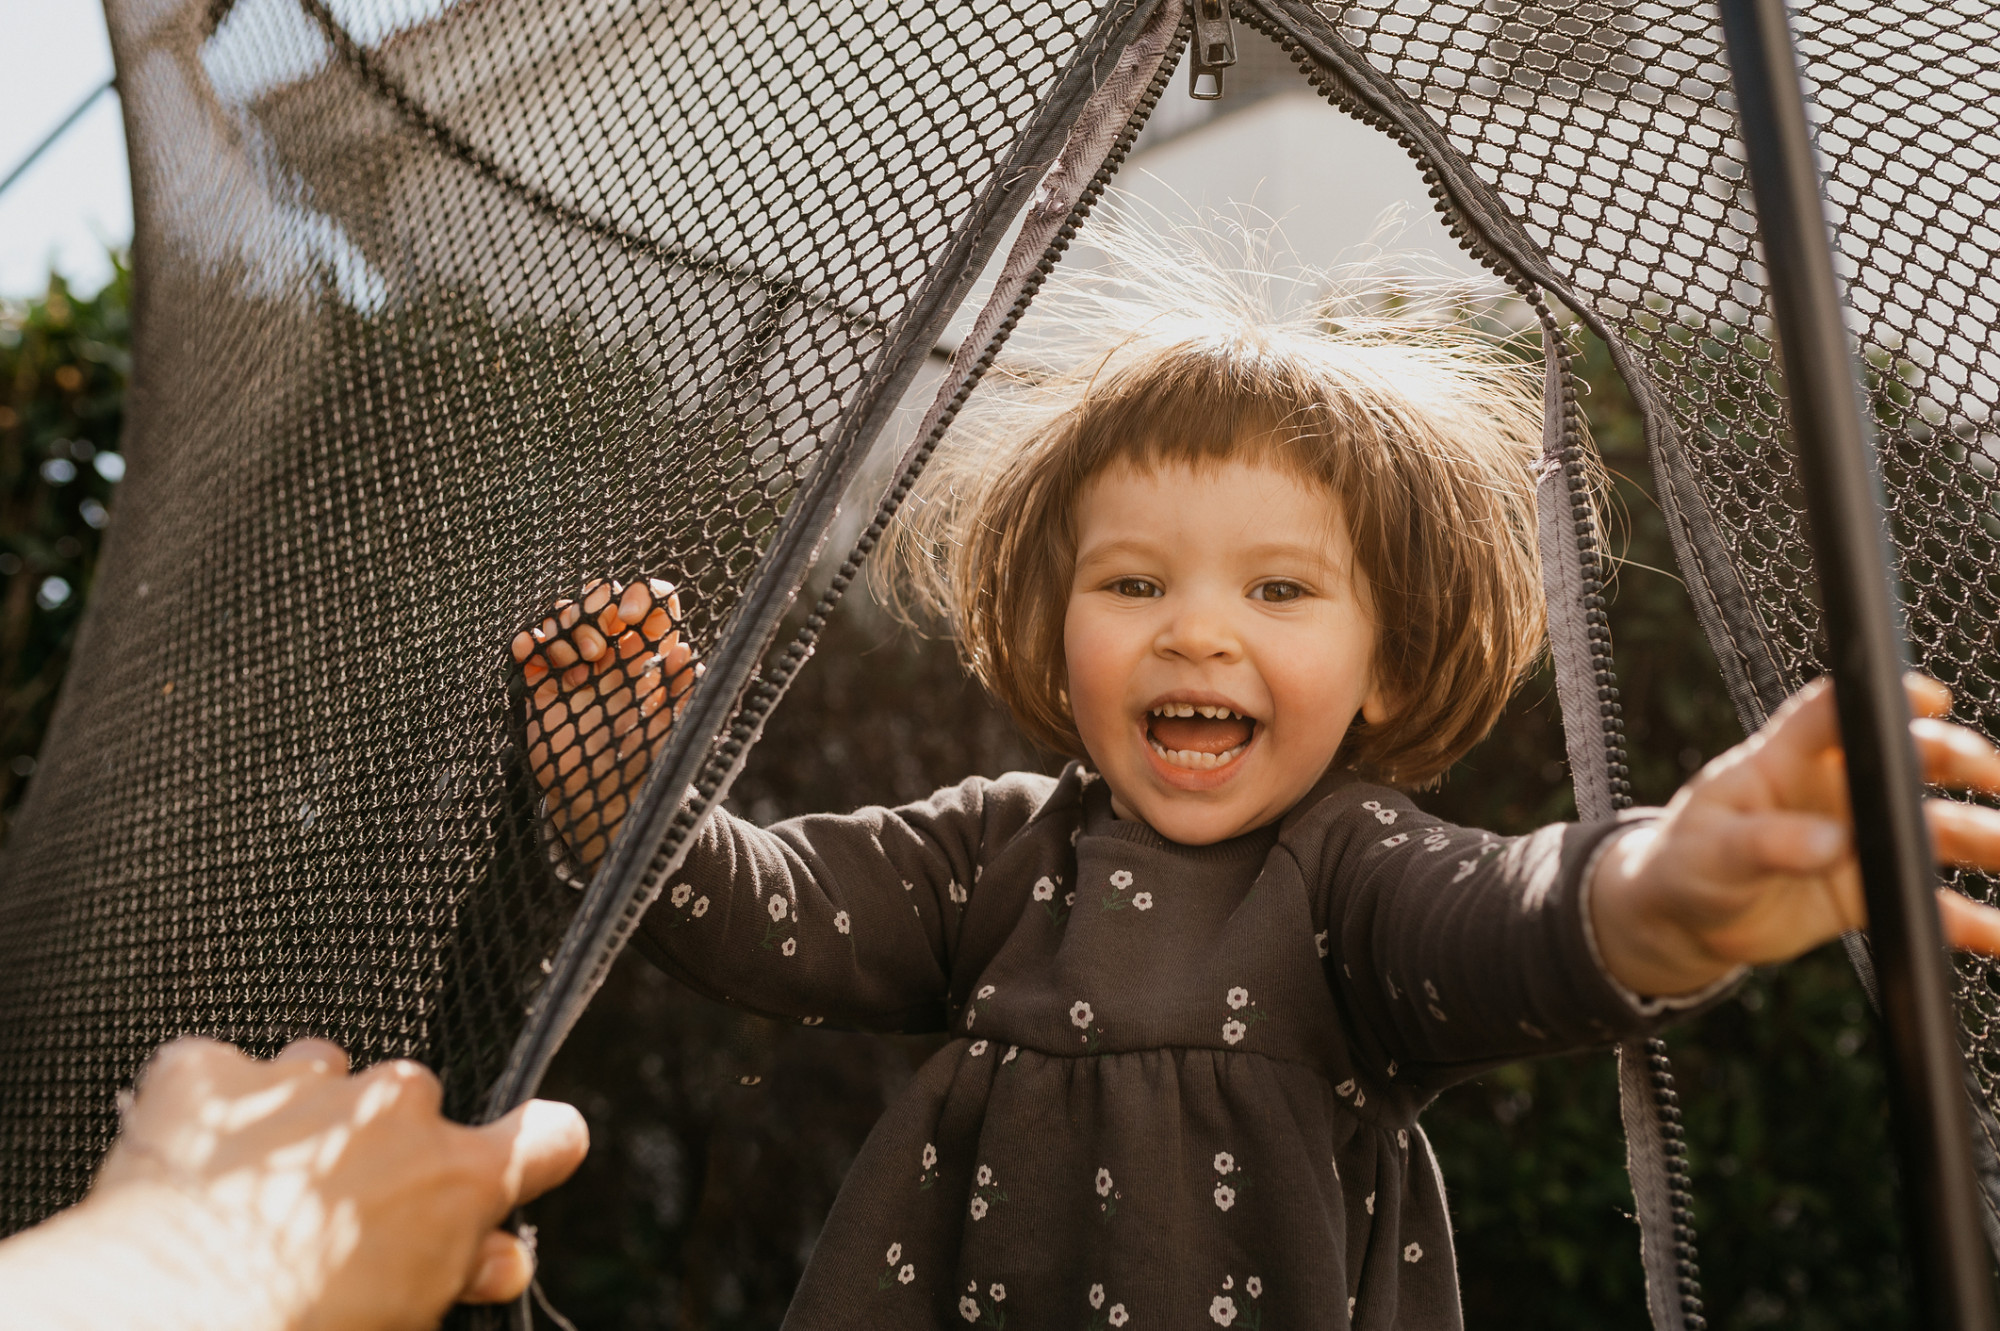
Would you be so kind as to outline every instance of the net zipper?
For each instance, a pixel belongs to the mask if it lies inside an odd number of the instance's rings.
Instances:
[[[1570,353],[1542,288],[1460,218],[1432,156],[1406,129],[1356,96],[1349,84],[1316,61],[1284,28],[1255,6],[1243,6],[1242,21],[1279,45],[1318,92],[1338,109],[1392,138],[1420,168],[1431,199],[1453,239],[1529,303],[1553,353],[1561,395],[1562,429],[1560,461],[1570,500],[1574,543],[1579,554],[1583,604],[1612,808],[1622,811],[1633,804],[1607,609],[1604,572],[1581,442],[1580,417]],[[1683,1326],[1689,1331],[1702,1331],[1707,1326],[1700,1291],[1690,1174],[1676,1086],[1664,1042],[1655,1038],[1644,1041],[1647,1077],[1664,1160],[1671,1215],[1676,1292]]]
[[[881,539],[958,414],[1073,241],[1080,228],[1130,154],[1134,142],[1157,105],[1189,39],[1190,25],[1185,17],[1162,63],[1141,97],[1138,108],[1043,255],[1036,273],[1018,296],[976,366],[923,442],[912,452],[874,516],[796,634],[771,667],[752,682],[736,720],[694,789],[703,807],[719,796],[738,757],[756,741],[766,718],[815,649],[827,621]]]

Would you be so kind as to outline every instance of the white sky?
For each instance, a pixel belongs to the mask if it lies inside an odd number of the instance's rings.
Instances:
[[[0,298],[39,293],[52,265],[84,292],[95,291],[109,276],[106,245],[125,246],[131,233],[129,184],[119,107],[115,94],[107,94],[0,199]],[[0,0],[0,176],[12,168],[76,103],[111,75],[112,62],[98,0]]]

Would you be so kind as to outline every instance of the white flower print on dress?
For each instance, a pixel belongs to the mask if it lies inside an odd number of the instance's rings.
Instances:
[[[989,1297],[996,1302],[1004,1301],[1006,1294],[1005,1288],[1003,1284],[996,1282],[989,1287]]]
[[[845,935],[851,933],[851,922],[848,912],[843,910],[838,912],[834,915],[832,923],[838,933]]]
[[[937,1164],[938,1156],[937,1149],[933,1143],[927,1143],[922,1152],[922,1165],[924,1169],[929,1170]]]
[[[1094,1020],[1094,1013],[1089,1002],[1079,1000],[1073,1004],[1069,1012],[1069,1017],[1073,1025],[1080,1029],[1087,1029]]]
[[[788,937],[783,942],[780,948],[782,955],[789,957],[795,955],[797,948],[797,942],[796,938]]]
[[[1408,1263],[1415,1263],[1421,1260],[1423,1253],[1420,1244],[1412,1242],[1403,1249],[1403,1258]]]
[[[1131,885],[1133,881],[1133,875],[1127,870],[1121,869],[1113,872],[1110,876],[1109,882],[1113,888],[1121,891]]]
[[[1015,1045],[1010,1045],[1006,1053],[1001,1060],[1003,1064],[1012,1062],[1019,1055],[1019,1046]]]
[[[948,884],[948,898],[952,903],[961,905],[966,903],[968,899],[967,889],[952,879]]]
[[[974,1196],[969,1203],[970,1217],[975,1221],[981,1220],[988,1214],[989,1204],[983,1197]]]
[[[1477,869],[1478,860],[1465,860],[1458,863],[1456,872],[1451,880],[1454,884],[1463,881]]]
[[[786,918],[788,910],[788,902],[783,896],[773,895],[767,901],[767,910],[773,922],[781,922]]]
[[[919,1185],[921,1190],[928,1190],[938,1181],[940,1176],[937,1169],[938,1153],[934,1144],[927,1143],[922,1154],[922,1168]]]
[[[1249,1001],[1248,990],[1240,986],[1231,988],[1226,995],[1226,1001],[1231,1010],[1241,1010]]]
[[[1247,1028],[1243,1022],[1233,1019],[1224,1023],[1221,1034],[1225,1042],[1233,1046],[1241,1041],[1247,1033]]]
[[[809,1027],[821,1025],[825,1019],[821,1016],[805,1016],[800,1018],[801,1024]]]
[[[968,1296],[964,1296],[959,1299],[958,1309],[961,1316],[968,1323],[976,1322],[980,1314],[979,1306],[975,1300]]]
[[[1143,912],[1151,909],[1154,903],[1151,892],[1142,891],[1134,894],[1132,901],[1132,905],[1135,910]]]
[[[914,1281],[916,1273],[913,1263],[903,1263],[899,1266],[903,1253],[901,1242],[895,1242],[890,1245],[885,1256],[885,1266],[877,1279],[877,1290],[886,1290],[894,1283],[909,1284]]]
[[[1228,1211],[1235,1203],[1236,1197],[1235,1189],[1223,1183],[1217,1183],[1213,1192],[1213,1199],[1219,1210]]]
[[[1449,838],[1442,833],[1434,832],[1425,837],[1421,844],[1426,851],[1435,853],[1444,849],[1449,845]]]
[[[1245,1280],[1245,1291],[1252,1299],[1261,1297],[1262,1285],[1261,1278],[1252,1275]]]
[[[1089,1303],[1094,1310],[1102,1307],[1106,1296],[1104,1286],[1100,1283],[1091,1286],[1088,1296]]]
[[[1075,900],[1075,891],[1069,891],[1063,898],[1065,907],[1073,907]]]
[[[1045,876],[1038,879],[1032,888],[1032,896],[1035,901],[1047,903],[1053,900],[1055,893],[1055,886],[1049,877]]]
[[[982,1056],[987,1050],[989,1046],[987,1040],[981,1039],[972,1044],[968,1050],[968,1056],[976,1058]]]
[[[1362,803],[1361,807],[1365,810],[1372,812],[1380,823],[1391,824],[1395,822],[1398,816],[1398,811],[1384,807],[1379,801],[1369,800]]]
[[[996,987],[991,984],[985,984],[977,992],[975,997],[982,1000],[993,996],[996,992]]]
[[[1408,1146],[1408,1133],[1406,1129],[1399,1129],[1397,1132],[1397,1141],[1399,1148],[1407,1150]]]
[[[710,903],[709,898],[705,895],[698,898],[694,903],[691,909],[691,915],[696,918],[702,917],[708,910]]]
[[[1374,1215],[1375,1205],[1376,1193],[1372,1191],[1367,1196],[1364,1203],[1367,1214]]]
[[[898,1282],[907,1285],[914,1281],[916,1274],[913,1264],[904,1264],[897,1273]]]
[[[1408,833],[1400,832],[1382,840],[1379,844],[1384,847],[1393,848],[1406,843],[1410,838]]]
[[[888,1250],[885,1259],[886,1264],[893,1266],[900,1262],[902,1251],[901,1243],[892,1243]]]
[[[1330,931],[1321,931],[1314,936],[1314,942],[1318,956],[1323,959],[1330,955],[1329,935]]]
[[[1110,1196],[1114,1185],[1114,1180],[1107,1168],[1100,1167],[1096,1172],[1095,1181],[1095,1188],[1100,1197]]]
[[[1108,1325],[1113,1328],[1119,1328],[1125,1326],[1129,1319],[1125,1306],[1121,1303],[1113,1305],[1107,1315]]]
[[[1345,1098],[1353,1094],[1356,1088],[1355,1079],[1349,1078],[1338,1084],[1335,1088],[1337,1095]]]
[[[1220,1326],[1228,1327],[1234,1323],[1237,1313],[1233,1300],[1225,1295],[1216,1295],[1212,1301],[1209,1311],[1212,1320]]]
[[[965,1026],[967,1030],[972,1030],[976,1017],[976,1008],[968,1007],[966,1011]]]
[[[670,895],[671,906],[678,909],[686,906],[693,895],[693,888],[685,882],[675,886]]]
[[[1234,1171],[1235,1165],[1232,1153],[1227,1152],[1218,1152],[1213,1159],[1213,1167],[1218,1174],[1226,1175]]]
[[[976,1179],[978,1186],[985,1187],[993,1184],[994,1176],[990,1166],[982,1164],[977,1168]]]

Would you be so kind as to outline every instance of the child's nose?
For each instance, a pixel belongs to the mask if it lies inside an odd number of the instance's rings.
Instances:
[[[1230,618],[1223,607],[1197,600],[1181,606],[1164,627],[1156,640],[1156,648],[1160,653],[1196,661],[1228,660],[1240,655],[1241,645]]]

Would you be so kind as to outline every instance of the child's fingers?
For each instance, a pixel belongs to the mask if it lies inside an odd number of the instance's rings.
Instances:
[[[1723,863],[1732,865],[1743,878],[1772,874],[1813,874],[1832,868],[1848,850],[1848,830],[1841,822],[1814,814],[1779,810],[1759,812],[1738,817],[1716,839],[1716,853]]]
[[[522,666],[524,682],[531,688],[541,682],[549,673],[548,664],[542,656],[538,654],[526,661]]]
[[[1911,722],[1911,731],[1924,765],[1926,781],[1947,787],[2000,791],[2000,754],[1988,740],[1970,729],[1937,719],[1920,718]]]
[[[594,626],[586,624],[574,628],[569,636],[575,645],[575,652],[586,661],[596,661],[605,655],[608,645],[605,638]]]
[[[1975,902],[1956,892],[1940,889],[1937,894],[1944,936],[1949,946],[1990,956],[2000,956],[2000,911],[1984,904]]]
[[[1926,800],[1925,812],[1932,832],[1935,851],[1940,861],[1970,868],[1989,870],[2000,869],[2000,813],[1980,806],[1963,804],[1941,799]]]
[[[509,645],[514,661],[518,664],[527,662],[535,647],[535,640],[531,633],[525,630],[516,634]]]
[[[569,640],[559,637],[547,643],[542,650],[551,665],[558,669],[566,669],[574,665],[579,658],[577,649]]]
[[[645,620],[655,605],[648,582],[644,580],[638,580],[623,589],[617,607],[621,619],[628,624],[638,624]]]
[[[1918,717],[1934,718],[1948,715],[1952,703],[1951,690],[1939,681],[1912,670],[1904,676],[1904,685],[1907,697],[1913,712]]]
[[[594,616],[604,609],[613,599],[612,584],[603,579],[594,579],[585,585],[582,596],[582,609],[585,614]]]

